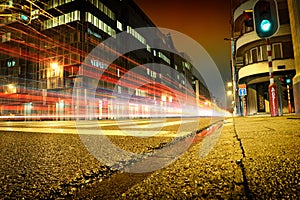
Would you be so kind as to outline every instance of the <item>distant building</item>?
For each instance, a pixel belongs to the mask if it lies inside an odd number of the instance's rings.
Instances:
[[[109,118],[111,110],[120,109],[120,115],[125,115],[125,105],[115,105],[109,97],[114,89],[121,94],[133,94],[137,98],[142,98],[150,97],[159,103],[172,104],[172,95],[153,91],[148,88],[138,88],[130,87],[128,82],[115,87],[120,77],[134,67],[148,63],[159,63],[169,66],[178,72],[174,81],[184,90],[187,82],[195,87],[195,78],[192,73],[192,66],[188,58],[178,52],[176,54],[156,48],[151,47],[150,40],[155,40],[162,48],[167,47],[176,50],[170,36],[157,31],[153,33],[152,38],[146,38],[134,29],[141,27],[156,27],[151,21],[132,0],[53,0],[32,2],[23,0],[6,0],[7,6],[2,8],[0,20],[2,25],[0,29],[1,36],[0,73],[0,99],[1,103],[0,114],[4,115],[11,114],[28,116],[39,115],[54,116],[61,119],[68,119],[72,114],[74,103],[71,98],[75,91],[84,98],[78,102],[75,107],[82,107],[83,111],[82,115],[93,113],[95,109]],[[114,61],[105,71],[101,80],[97,80],[92,77],[104,69],[106,62],[100,59],[92,60],[86,68],[81,67],[87,55],[101,42],[123,31],[125,31],[145,48],[130,52]],[[175,85],[165,77],[168,73],[163,78],[159,69],[146,68],[143,77],[131,77],[135,82],[139,79],[148,78],[160,84],[171,87]],[[94,84],[97,82],[96,94],[100,104],[95,107],[86,97],[94,93],[89,86]],[[146,115],[150,109],[133,107],[129,111],[139,110],[140,114]],[[205,97],[209,97],[209,93],[202,84],[200,88]]]
[[[238,84],[246,84],[247,92],[247,96],[242,96],[239,102],[240,109],[249,115],[260,113],[270,112],[269,103],[268,84],[269,86],[269,73],[267,53],[266,40],[259,38],[254,30],[253,23],[253,14],[252,10],[256,0],[240,1],[233,0],[233,29],[234,33],[233,38],[235,42],[235,54],[234,54],[237,79]],[[277,0],[278,10],[280,25],[278,32],[269,39],[272,47],[272,55],[274,76],[278,91],[279,112],[287,113],[294,112],[293,95],[292,83],[288,82],[295,76],[295,69],[293,49],[287,1],[285,0]]]

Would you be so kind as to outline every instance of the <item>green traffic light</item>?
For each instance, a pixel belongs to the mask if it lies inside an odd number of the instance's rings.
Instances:
[[[271,22],[267,19],[265,19],[261,21],[260,26],[260,27],[263,32],[267,32],[271,30],[271,26],[272,26]]]
[[[257,0],[253,8],[254,26],[255,31],[258,37],[263,38],[268,38],[272,36],[276,33],[279,28],[279,21],[278,12],[277,1],[275,0]]]

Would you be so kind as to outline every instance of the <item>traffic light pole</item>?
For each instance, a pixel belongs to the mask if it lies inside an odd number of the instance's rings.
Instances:
[[[278,116],[278,105],[277,92],[277,88],[275,83],[274,82],[274,78],[272,62],[272,51],[270,42],[269,38],[266,38],[267,51],[268,55],[268,61],[269,71],[270,83],[268,89],[270,105],[270,112],[272,117],[274,116]]]

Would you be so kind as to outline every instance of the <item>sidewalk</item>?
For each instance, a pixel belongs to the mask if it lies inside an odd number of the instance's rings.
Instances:
[[[240,142],[243,157],[239,163],[243,176],[243,184],[245,188],[245,194],[249,199],[253,198],[260,199],[298,199],[300,195],[300,126],[300,116],[283,116],[279,117],[257,117],[253,118],[249,117],[243,118],[234,118],[235,131],[237,138]]]
[[[119,198],[122,199],[299,199],[300,193],[300,123],[300,116],[289,116],[273,117],[264,116],[260,117],[237,117],[227,119],[219,136],[216,144],[212,146],[212,150],[204,157],[199,156],[204,143],[201,142],[195,145],[175,162],[168,166],[149,175],[143,180],[139,182],[132,187]]]

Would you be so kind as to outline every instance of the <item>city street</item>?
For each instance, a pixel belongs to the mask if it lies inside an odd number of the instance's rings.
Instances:
[[[279,117],[270,117],[264,116],[227,118],[222,128],[209,135],[203,140],[193,140],[189,149],[174,162],[160,169],[143,173],[128,173],[102,164],[89,153],[77,134],[26,132],[15,131],[25,122],[1,122],[1,128],[1,146],[1,199],[6,198],[31,199],[35,198],[90,199],[184,199],[192,198],[197,199],[230,199],[283,199],[296,199],[300,194],[299,171],[300,161],[298,157],[300,140],[299,123],[300,117],[291,115]],[[118,134],[109,136],[113,142],[124,149],[139,152],[149,152],[159,148],[163,148],[166,143],[170,143],[172,137],[149,137],[146,143],[142,144],[142,137],[122,136]],[[215,146],[211,143],[212,149],[207,154],[203,154],[203,146],[217,134],[221,130]],[[54,130],[66,130],[72,122],[66,122],[65,128],[60,121]],[[47,122],[33,122],[34,130],[40,130]],[[7,123],[12,123],[16,129],[12,132],[7,131]],[[169,119],[167,123],[174,124],[171,126],[165,126],[175,128],[178,121]],[[209,122],[206,118],[198,127],[204,127]],[[147,120],[135,120],[142,124]],[[112,123],[107,121],[102,124]],[[156,159],[161,160],[162,156]]]
[[[100,162],[91,155],[84,143],[84,138],[80,138],[80,134],[95,135],[102,129],[103,133],[108,137],[112,143],[125,150],[140,153],[150,152],[162,147],[181,135],[185,135],[194,131],[206,128],[212,122],[210,118],[200,120],[190,119],[161,119],[129,120],[115,121],[111,120],[103,121],[81,121],[77,122],[71,121],[52,121],[2,122],[0,123],[1,151],[0,182],[0,199],[7,198],[26,198],[30,199],[39,198],[60,198],[73,197],[80,187],[83,191],[89,184],[101,181],[112,174],[117,173],[117,168],[105,165]],[[178,133],[179,126],[183,127],[185,130]],[[137,137],[131,136],[138,133]],[[154,137],[148,137],[150,133]]]
[[[300,199],[300,0],[257,0],[187,1],[101,0],[1,0],[0,9],[0,200],[17,199],[49,199],[54,200],[151,199]]]

